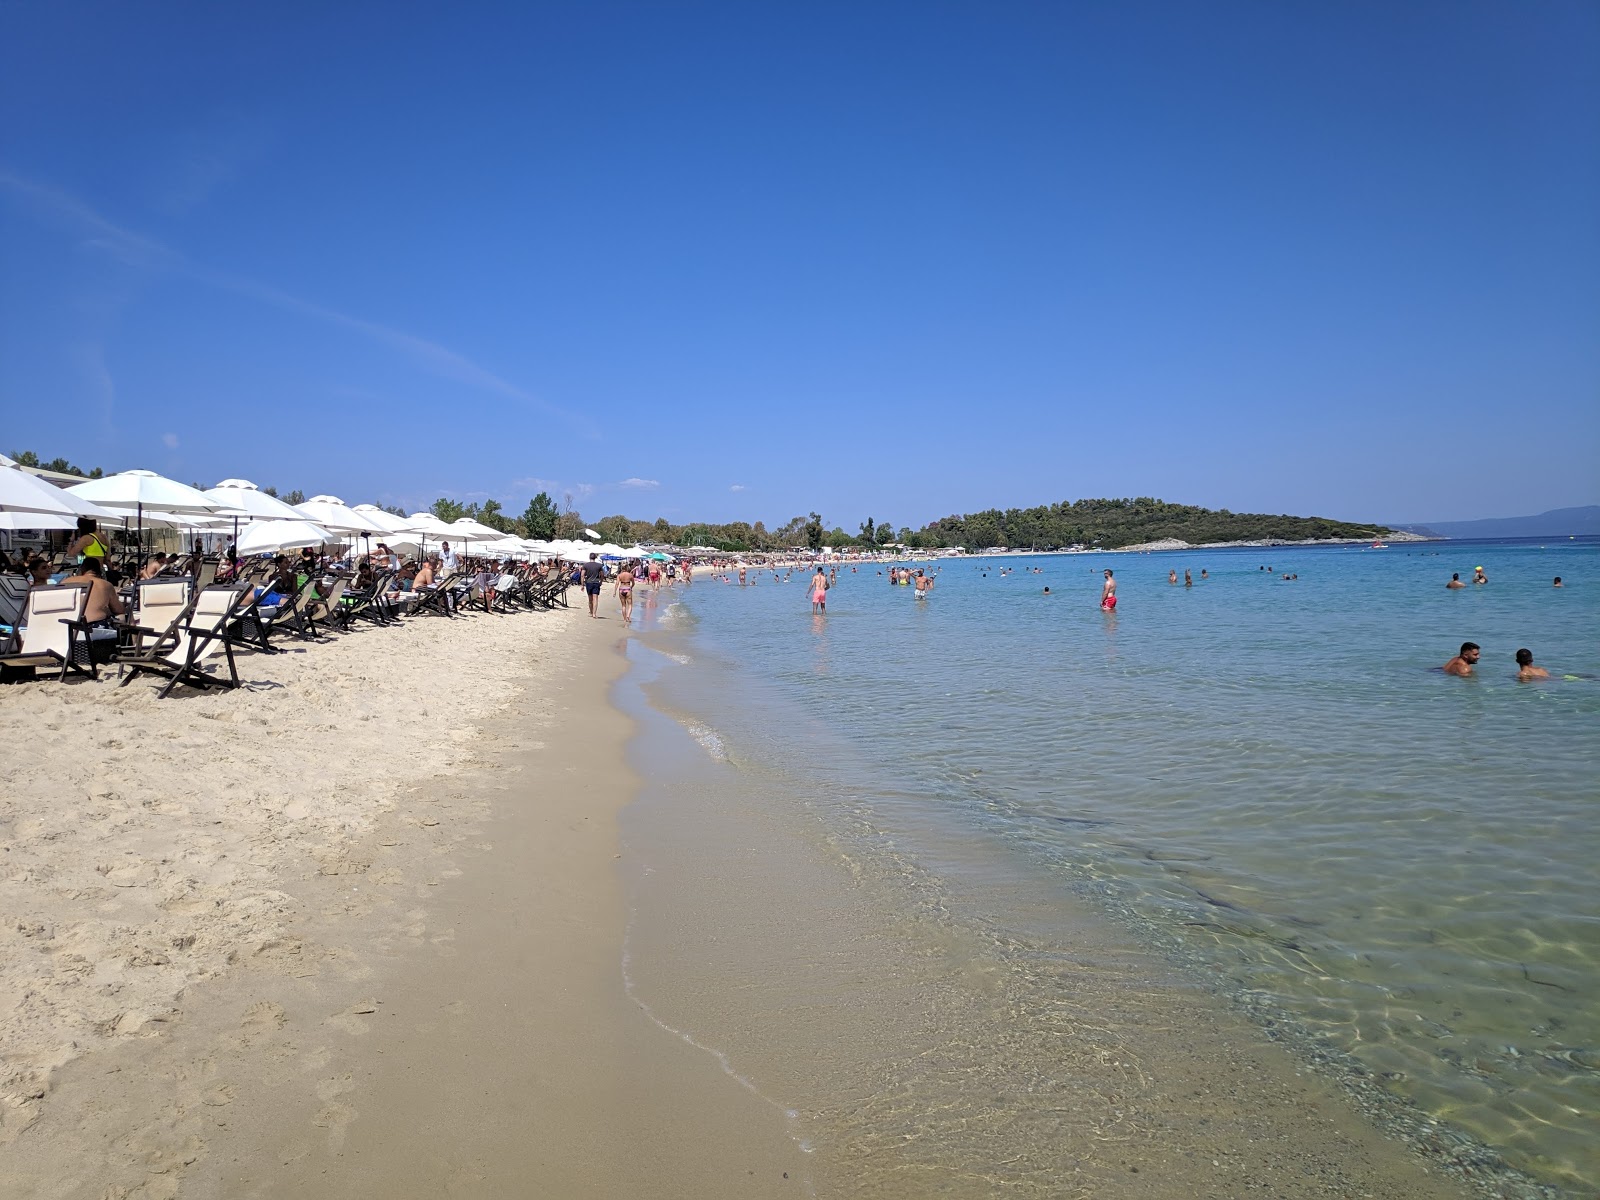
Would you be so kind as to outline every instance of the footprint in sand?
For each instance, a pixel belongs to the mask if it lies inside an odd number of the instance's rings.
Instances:
[[[287,1014],[282,1006],[274,1002],[263,1000],[255,1003],[245,1010],[240,1027],[242,1044],[249,1045],[282,1029],[288,1022]]]
[[[360,1036],[370,1032],[370,1025],[363,1017],[374,1014],[378,1011],[379,1001],[368,999],[356,1003],[326,1019],[325,1023],[355,1036]]]
[[[348,1125],[357,1115],[356,1110],[338,1099],[353,1089],[353,1079],[349,1073],[320,1081],[315,1090],[318,1098],[324,1101],[324,1105],[311,1120],[313,1125],[327,1130],[327,1145],[330,1153],[336,1153],[342,1148]]]

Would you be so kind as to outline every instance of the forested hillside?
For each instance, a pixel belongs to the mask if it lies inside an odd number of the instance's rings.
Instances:
[[[1143,497],[1134,499],[1088,499],[1026,509],[993,510],[943,518],[925,527],[918,536],[928,545],[1051,549],[1079,545],[1109,549],[1165,539],[1177,539],[1196,544],[1224,541],[1330,539],[1363,539],[1389,533],[1387,527],[1346,523],[1319,517],[1235,513]]]

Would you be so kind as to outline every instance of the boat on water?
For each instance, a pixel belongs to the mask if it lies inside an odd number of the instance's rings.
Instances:
[[[1388,548],[1387,544],[1379,540],[1375,540],[1371,545],[1371,549],[1384,549]]]

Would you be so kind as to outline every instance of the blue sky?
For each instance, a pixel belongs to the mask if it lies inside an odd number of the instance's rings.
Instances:
[[[1473,518],[1600,501],[1600,7],[1582,2],[1286,5],[1261,3],[1133,3],[5,5],[0,15],[0,450],[28,448],[113,470],[139,466],[206,483],[228,476],[416,508],[443,494],[522,508],[535,489],[570,494],[586,516],[779,521],[813,508],[850,529],[866,517],[916,526],[946,513],[1104,495],[1148,495],[1233,509],[1395,520]]]

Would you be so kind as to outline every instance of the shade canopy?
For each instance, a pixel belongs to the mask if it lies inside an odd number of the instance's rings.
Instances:
[[[363,535],[382,534],[386,531],[347,505],[339,497],[328,495],[313,496],[302,504],[294,506],[302,519],[307,519],[332,531]]]
[[[417,533],[410,519],[389,512],[374,504],[361,504],[353,507],[353,511],[377,526],[389,535],[411,535],[414,539]]]
[[[287,503],[259,489],[251,481],[240,479],[227,479],[206,490],[204,494],[230,509],[254,520],[304,520],[303,515]]]
[[[0,465],[0,510],[5,512],[95,517],[99,519],[116,519],[117,515],[68,490],[60,489],[14,465]],[[41,527],[23,525],[28,528]]]
[[[430,537],[441,537],[448,538],[451,533],[451,526],[430,512],[419,512],[412,514],[406,519],[411,528]]]
[[[0,529],[12,532],[20,530],[71,530],[76,528],[76,517],[72,515],[14,511],[0,509]]]
[[[498,541],[508,536],[505,532],[491,528],[467,517],[461,517],[447,527],[463,540],[476,541]]]
[[[235,551],[242,557],[341,541],[339,537],[324,527],[303,519],[298,520],[262,521],[252,524],[240,534]]]
[[[214,514],[176,513],[150,509],[142,511],[142,523],[147,526],[152,525],[207,532],[221,532],[232,529],[233,514]]]
[[[196,489],[146,470],[129,470],[96,480],[90,480],[67,489],[82,499],[105,508],[132,510],[148,508],[171,513],[214,513],[229,506]]]

